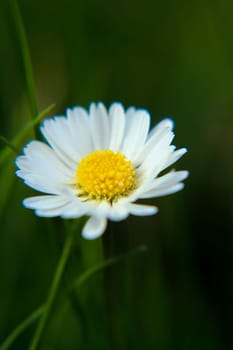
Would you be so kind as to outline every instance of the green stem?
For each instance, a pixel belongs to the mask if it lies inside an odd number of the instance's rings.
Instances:
[[[4,144],[12,151],[18,155],[20,153],[20,149],[19,149],[3,136],[1,134],[0,139],[0,141]]]
[[[67,294],[73,293],[77,289],[81,287],[87,281],[96,274],[104,270],[109,267],[122,262],[129,257],[133,256],[138,254],[147,252],[147,248],[144,244],[137,247],[122,255],[113,257],[101,262],[94,266],[92,266],[85,271],[71,283],[70,287],[66,290]],[[46,306],[43,304],[31,314],[14,329],[0,346],[0,350],[8,350],[17,337],[29,326],[39,318],[40,318],[45,311]]]
[[[71,285],[68,290],[70,292],[78,288],[84,283],[92,276],[101,271],[106,269],[107,268],[124,261],[128,258],[130,257],[138,254],[147,252],[147,246],[145,245],[140,245],[123,254],[107,259],[101,262],[96,264],[95,266],[91,267],[82,273]]]
[[[38,110],[36,100],[36,95],[34,86],[34,81],[32,67],[31,59],[30,54],[29,47],[22,18],[19,7],[17,1],[18,0],[11,0],[11,2],[12,10],[17,30],[19,38],[20,45],[22,53],[23,62],[25,73],[27,87],[30,106],[32,117],[33,118],[38,114]]]
[[[37,309],[29,316],[15,328],[13,332],[8,336],[4,342],[0,347],[0,350],[8,350],[16,338],[29,326],[35,321],[43,314],[45,308],[44,304]]]
[[[71,230],[71,232],[68,232],[67,235],[66,241],[64,246],[62,254],[58,263],[57,267],[48,296],[47,301],[45,305],[45,309],[43,315],[40,320],[37,327],[29,349],[30,350],[35,350],[37,349],[47,322],[48,320],[49,315],[58,292],[60,282],[70,253],[73,241],[73,236],[74,230]]]

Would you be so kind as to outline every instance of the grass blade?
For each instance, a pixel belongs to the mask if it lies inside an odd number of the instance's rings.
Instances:
[[[81,286],[97,273],[102,271],[107,268],[122,262],[129,257],[134,256],[138,254],[147,252],[147,246],[141,245],[137,247],[122,255],[110,258],[96,265],[91,267],[85,271],[78,278],[73,281],[68,289],[68,293],[72,292],[75,289]],[[30,315],[15,328],[9,335],[0,347],[0,350],[8,350],[18,336],[27,328],[33,323],[40,318],[45,310],[45,304],[43,304]]]
[[[55,107],[55,104],[51,104],[51,105],[38,114],[36,118],[26,124],[26,126],[11,140],[13,141],[6,142],[8,147],[3,149],[0,154],[0,165],[2,165],[7,158],[11,153],[13,148],[14,152],[17,149],[17,153],[19,153],[17,148],[20,142],[21,142],[26,135],[29,130],[30,132],[30,129],[35,127],[36,125],[40,123],[43,118]],[[2,141],[3,139],[7,140],[3,137],[1,137]],[[10,149],[9,145],[11,145]]]

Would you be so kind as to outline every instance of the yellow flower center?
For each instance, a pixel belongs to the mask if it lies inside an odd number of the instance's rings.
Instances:
[[[78,195],[90,198],[90,199],[114,201],[129,194],[135,187],[136,177],[135,169],[131,161],[127,160],[125,156],[118,152],[116,153],[110,150],[97,150],[82,159],[77,168],[76,175],[76,180],[78,192]]]

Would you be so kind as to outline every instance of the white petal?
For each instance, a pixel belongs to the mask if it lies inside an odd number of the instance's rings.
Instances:
[[[41,128],[41,131],[44,136],[53,149],[55,150],[57,154],[64,163],[73,168],[75,168],[80,160],[81,156],[78,152],[78,148],[76,147],[76,143],[73,136],[72,125],[66,118],[62,117],[55,117],[57,118],[49,119],[45,120]]]
[[[83,215],[91,216],[94,214],[98,215],[97,211],[103,202],[100,203],[93,200],[82,200],[81,198],[77,197],[76,192],[70,187],[71,188],[66,188],[65,194],[69,199],[70,203],[72,203],[73,208],[77,208],[78,212],[83,211]]]
[[[81,206],[82,205],[78,205],[77,201],[72,201],[74,202],[71,202],[66,206],[61,214],[62,219],[63,218],[70,219],[78,218],[83,216],[86,215],[86,209],[85,205]]]
[[[107,217],[110,210],[111,210],[111,206],[108,201],[102,201],[97,204],[95,202],[95,208],[91,207],[90,206],[90,211],[91,215],[94,214],[94,216],[103,217]]]
[[[174,136],[173,132],[171,131],[171,127],[164,126],[168,124],[166,122],[164,125],[160,127],[160,124],[153,129],[152,130],[149,135],[148,139],[145,144],[139,157],[139,159],[141,162],[147,157],[150,152],[152,152],[159,147],[164,147],[169,144],[169,140],[171,139],[172,140]],[[168,141],[166,141],[166,138],[168,138]],[[171,137],[169,139],[169,134],[170,136]]]
[[[142,174],[140,176],[141,186],[147,186],[147,183],[150,183],[153,179],[157,177],[164,167],[164,165],[167,161],[168,158],[173,151],[173,149],[171,145],[169,148],[161,149],[160,154],[156,153],[154,157],[152,155],[150,162],[148,161],[147,163],[143,163],[142,166],[137,169],[138,173]],[[156,160],[156,156],[157,154],[157,158]]]
[[[24,180],[26,184],[35,189],[40,191],[49,193],[53,194],[57,194],[63,192],[65,186],[72,183],[74,179],[74,176],[72,170],[65,166],[58,158],[53,150],[47,145],[39,141],[33,141],[26,146],[24,150],[25,155],[17,157],[16,164],[19,169],[16,174]]]
[[[184,188],[184,184],[183,183],[179,183],[174,185],[173,186],[160,188],[148,191],[141,195],[140,198],[146,198],[159,197],[167,195],[172,194],[181,190]]]
[[[56,207],[48,209],[37,209],[35,212],[35,213],[37,216],[46,217],[53,217],[60,216],[65,212],[67,207],[69,208],[70,203],[66,203],[66,204]]]
[[[148,140],[144,147],[140,156],[140,160],[144,162],[145,163],[149,162],[151,165],[151,161],[156,163],[161,152],[162,151],[168,147],[172,141],[174,137],[174,133],[168,128],[160,128],[153,136],[153,137]]]
[[[60,208],[55,208],[48,210],[35,210],[35,214],[40,217],[45,217],[47,218],[56,217],[60,216],[63,210],[62,207]]]
[[[145,187],[144,186],[144,191],[151,191],[161,189],[165,189],[168,187],[170,187],[176,185],[177,183],[182,181],[188,177],[189,173],[188,171],[172,171],[167,174],[159,177],[153,180]]]
[[[70,124],[71,134],[73,141],[73,143],[81,157],[85,156],[94,150],[94,149],[90,127],[90,119],[87,113],[84,108],[78,107],[73,108],[75,109],[68,109],[67,111],[67,115],[68,121]]]
[[[56,196],[47,195],[32,197],[28,198],[23,201],[23,204],[28,208],[36,209],[38,211],[37,214],[43,216],[55,216],[54,209],[57,215],[66,218],[76,218],[85,215],[87,212],[87,207],[85,203],[81,202],[77,195],[76,197],[70,188],[68,188],[64,191],[64,195],[60,195]],[[46,211],[48,212],[46,215]],[[58,210],[60,214],[59,213],[58,215]]]
[[[121,150],[127,157],[129,159],[136,163],[139,155],[147,137],[150,123],[150,116],[148,112],[144,110],[138,110],[133,113],[128,113],[126,116],[126,122],[124,140]]]
[[[128,203],[124,205],[120,203],[122,202],[120,201],[116,202],[118,203],[113,203],[111,210],[108,215],[109,219],[111,219],[113,221],[120,221],[126,219],[129,214]]]
[[[129,205],[129,212],[134,215],[140,216],[144,216],[153,215],[157,213],[158,212],[158,208],[154,206],[144,205],[137,204],[131,203]]]
[[[181,149],[177,150],[171,154],[167,161],[164,165],[164,168],[162,170],[168,167],[173,164],[183,156],[187,151],[186,147]]]
[[[29,174],[24,172],[20,170],[19,169],[16,173],[17,176],[23,179],[24,179],[24,183],[30,187],[38,191],[50,194],[60,194],[64,192],[64,185],[62,185],[55,183],[50,180],[46,179],[45,181],[44,177]]]
[[[109,149],[113,150],[113,151],[117,152],[120,148],[124,134],[125,128],[125,115],[124,110],[121,104],[119,103],[115,103],[113,104],[112,104],[109,110],[109,114],[110,132],[110,138]]]
[[[133,117],[134,113],[135,115],[136,109],[136,108],[131,106],[131,107],[128,108],[125,113],[126,115],[126,117],[127,119]]]
[[[97,238],[103,234],[106,228],[107,222],[106,218],[104,217],[98,217],[92,216],[87,222],[84,227],[82,233],[83,238],[88,239],[93,239]]]
[[[153,127],[150,132],[148,136],[148,140],[150,138],[160,130],[158,129],[162,129],[167,128],[171,130],[172,132],[174,125],[174,121],[170,118],[166,118],[162,120]]]
[[[66,204],[68,200],[66,197],[54,195],[42,195],[44,196],[40,196],[30,197],[23,200],[23,204],[26,208],[37,209],[41,209],[45,210],[59,207]]]
[[[174,139],[174,134],[168,130],[164,129],[163,136],[158,143],[155,144],[155,145],[145,157],[140,168],[143,173],[144,171],[149,175],[157,176],[158,174],[167,162],[167,160],[171,154],[174,150],[174,146],[170,146],[170,142],[171,144],[173,137]]]
[[[74,174],[73,173],[72,169],[64,165],[57,156],[55,152],[46,144],[42,142],[38,141],[33,141],[28,143],[24,150],[24,155],[16,158],[16,165],[22,170],[35,173],[60,179],[62,177],[64,181]]]
[[[96,104],[92,103],[90,106],[90,124],[92,135],[93,140],[94,148],[100,150],[108,148],[109,144],[109,122],[106,109],[104,105],[101,103]]]

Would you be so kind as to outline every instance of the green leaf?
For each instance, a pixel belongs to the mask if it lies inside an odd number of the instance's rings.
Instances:
[[[36,99],[35,85],[34,82],[33,72],[31,59],[29,47],[24,25],[19,6],[17,0],[11,0],[10,2],[13,18],[14,16],[15,25],[17,30],[18,38],[20,46],[25,74],[26,84],[29,101],[32,116],[32,120],[38,113]]]
[[[18,147],[20,143],[26,135],[28,131],[29,131],[42,121],[41,120],[55,107],[55,104],[51,104],[51,105],[38,114],[36,118],[26,124],[20,132],[14,137],[12,141],[8,141],[7,139],[2,136],[1,135],[1,139],[8,147],[3,149],[0,153],[0,164],[1,166],[11,153],[13,149],[13,151],[18,153]]]
[[[7,146],[14,152],[17,154],[20,153],[20,150],[15,146],[8,140],[4,137],[5,136],[0,135],[0,139],[2,142],[3,143]]]

